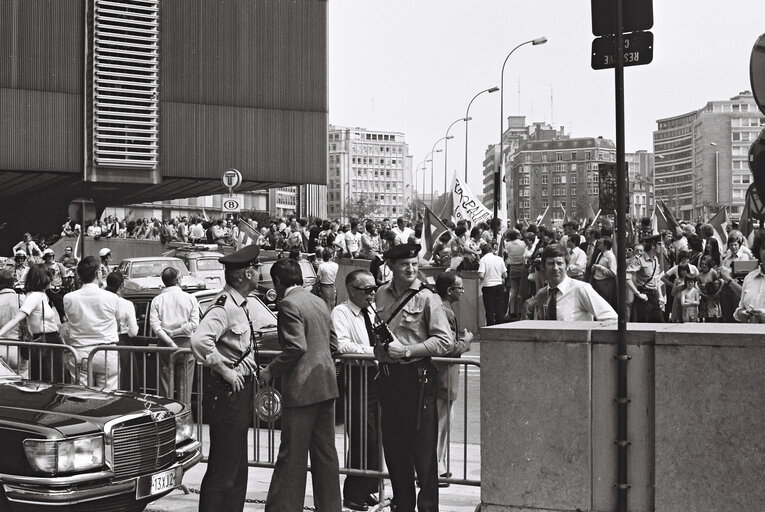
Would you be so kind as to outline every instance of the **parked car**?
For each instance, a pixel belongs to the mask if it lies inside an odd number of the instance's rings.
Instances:
[[[277,294],[270,275],[270,271],[273,265],[276,260],[270,259],[263,262],[259,269],[260,273],[260,279],[257,288],[254,293],[271,309],[277,311]],[[315,270],[312,263],[306,259],[302,258],[298,260],[302,272],[303,280],[303,287],[309,290],[312,288],[317,279]]]
[[[178,258],[170,257],[136,257],[123,259],[117,268],[125,277],[123,294],[126,296],[149,293],[155,295],[161,292],[164,287],[161,278],[162,271],[168,267],[175,267],[179,272],[179,284],[182,289],[189,292],[206,289],[205,282],[191,275],[183,261]]]
[[[180,486],[185,472],[201,460],[201,444],[195,438],[195,430],[190,409],[181,403],[156,396],[123,392],[106,393],[75,385],[55,384],[24,380],[0,360],[0,460],[0,510],[21,511],[59,510],[78,511],[141,511],[150,503]]]
[[[190,244],[176,248],[162,254],[166,257],[175,257],[181,259],[188,269],[191,275],[204,282],[208,289],[213,289],[222,288],[225,284],[225,269],[223,264],[217,260],[225,255],[217,249],[217,245],[213,244],[195,245]]]

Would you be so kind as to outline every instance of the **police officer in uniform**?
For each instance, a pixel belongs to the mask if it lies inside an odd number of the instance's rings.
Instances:
[[[375,356],[379,362],[378,391],[382,412],[382,425],[384,452],[393,490],[395,512],[413,512],[416,504],[418,512],[434,512],[438,510],[438,489],[437,440],[438,416],[436,408],[437,373],[430,356],[444,356],[452,350],[453,344],[449,323],[442,306],[441,298],[418,280],[418,254],[421,246],[415,244],[400,244],[388,250],[384,255],[392,271],[392,281],[382,286],[377,292],[376,301],[379,316],[387,323],[393,338],[390,344],[376,343]],[[415,501],[415,470],[421,489]]]
[[[202,318],[197,329],[191,336],[190,343],[195,359],[204,365],[204,383],[203,398],[204,418],[209,423],[210,445],[208,467],[201,486],[199,511],[226,512],[243,510],[248,478],[247,435],[252,415],[253,385],[256,375],[256,362],[254,356],[254,332],[259,326],[252,326],[253,312],[249,312],[246,298],[257,286],[260,277],[258,255],[260,250],[257,245],[250,245],[218,260],[225,265],[226,284]]]

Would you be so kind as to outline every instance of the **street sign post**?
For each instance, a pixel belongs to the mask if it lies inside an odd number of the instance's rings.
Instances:
[[[624,34],[624,66],[630,66],[643,65],[651,63],[653,58],[653,34],[650,32],[635,32],[628,34]],[[593,40],[592,45],[591,67],[596,70],[603,69],[614,68],[616,63],[616,36],[603,36]]]
[[[241,210],[241,204],[238,199],[229,197],[230,198],[222,198],[222,213],[239,213]]]
[[[242,184],[243,178],[240,172],[236,169],[231,168],[227,170],[223,173],[222,180],[223,184],[229,191],[229,196],[233,195],[233,190]]]

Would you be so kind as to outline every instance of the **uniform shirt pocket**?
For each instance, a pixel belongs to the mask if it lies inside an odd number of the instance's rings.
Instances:
[[[230,331],[237,336],[240,336],[244,334],[249,332],[249,325],[245,323],[241,324],[236,324],[229,327]]]

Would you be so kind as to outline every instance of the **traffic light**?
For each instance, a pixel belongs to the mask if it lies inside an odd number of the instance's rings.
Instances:
[[[761,112],[765,113],[765,33],[756,40],[753,48],[750,60],[750,79],[753,95]],[[765,128],[749,149],[749,166],[753,176],[753,181],[759,197],[765,197]]]

